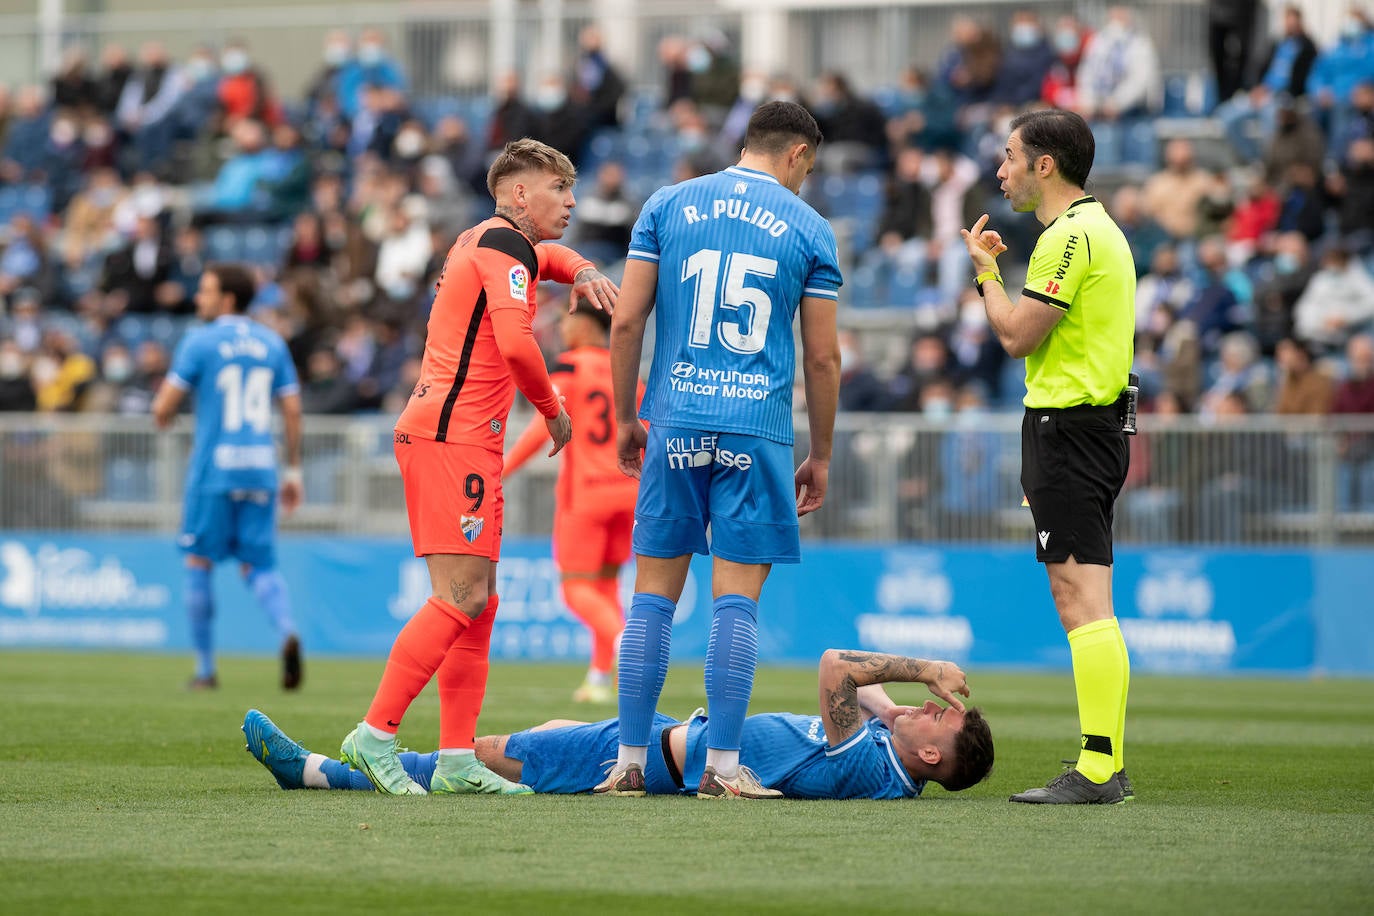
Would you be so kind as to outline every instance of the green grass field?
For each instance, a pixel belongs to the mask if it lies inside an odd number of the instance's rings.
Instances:
[[[0,900],[3,913],[614,912],[1110,913],[1366,913],[1374,911],[1374,682],[1133,678],[1127,752],[1138,801],[1110,808],[1051,809],[1007,804],[1008,795],[1053,776],[1075,745],[1076,720],[1069,676],[972,673],[973,700],[985,708],[997,739],[997,766],[987,783],[955,795],[932,786],[919,801],[710,804],[689,798],[599,799],[580,797],[394,799],[350,792],[282,792],[244,749],[239,727],[245,709],[258,705],[306,746],[330,753],[363,711],[381,669],[380,661],[312,660],[300,695],[282,694],[270,660],[227,658],[217,694],[189,694],[180,689],[190,662],[168,656],[0,653],[4,740],[0,747]],[[493,668],[482,732],[511,731],[551,717],[587,717],[567,699],[580,674],[574,667],[505,665]],[[752,709],[812,711],[816,702],[813,670],[763,669]],[[661,708],[683,716],[703,701],[700,670],[683,666],[670,675]],[[407,719],[401,741],[428,750],[437,736],[437,700],[427,691]],[[922,699],[921,688],[893,691],[900,701]]]

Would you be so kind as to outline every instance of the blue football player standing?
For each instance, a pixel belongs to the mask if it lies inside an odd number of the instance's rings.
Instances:
[[[621,471],[641,479],[632,541],[637,563],[636,589],[621,640],[618,689],[620,734],[618,759],[597,794],[645,795],[644,768],[658,699],[666,675],[673,617],[694,553],[713,555],[713,618],[704,676],[710,711],[705,768],[696,791],[700,798],[780,798],[739,761],[739,748],[757,661],[757,601],[772,564],[800,562],[799,517],[821,507],[826,491],[839,384],[836,316],[841,279],[832,227],[797,195],[814,165],[822,134],[813,117],[795,102],[769,102],[752,114],[738,165],[661,190],[645,204],[633,231],[610,343]],[[793,326],[799,312],[810,453],[793,475],[792,392],[796,365]],[[654,357],[643,401],[636,420],[637,378],[648,315],[657,306]]]
[[[296,689],[302,678],[301,650],[285,583],[275,564],[275,515],[279,488],[282,509],[289,514],[302,501],[301,444],[301,404],[297,375],[282,337],[244,314],[255,295],[255,283],[247,269],[235,264],[210,264],[204,271],[196,297],[197,316],[208,324],[188,332],[178,346],[171,368],[151,407],[155,421],[163,430],[171,424],[188,390],[196,394],[194,444],[185,482],[183,527],[178,542],[186,557],[186,604],[198,666],[189,687],[200,690],[218,686],[213,650],[212,622],[215,611],[210,579],[214,564],[231,556],[239,560],[245,580],[282,638],[283,688]],[[272,428],[274,398],[281,408],[287,461],[278,486],[277,457]]]

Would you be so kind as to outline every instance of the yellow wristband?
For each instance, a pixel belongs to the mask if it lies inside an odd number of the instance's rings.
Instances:
[[[1000,274],[993,270],[988,270],[977,275],[975,279],[975,286],[980,296],[983,296],[983,284],[989,280],[996,280],[1000,285],[1003,282]]]

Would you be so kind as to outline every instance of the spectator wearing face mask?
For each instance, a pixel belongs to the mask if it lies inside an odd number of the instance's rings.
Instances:
[[[1284,232],[1277,235],[1274,242],[1275,253],[1269,262],[1260,266],[1255,285],[1255,310],[1250,326],[1259,341],[1263,354],[1272,355],[1278,342],[1291,334],[1293,308],[1313,275],[1307,239],[1299,232]]]
[[[241,40],[231,40],[224,48],[220,57],[222,74],[218,87],[218,99],[226,128],[241,120],[250,118],[273,126],[281,121],[282,112],[264,77],[253,64],[248,48]]]
[[[1038,14],[1034,10],[1024,9],[1012,13],[1007,46],[1003,51],[996,83],[989,99],[994,103],[1020,107],[1040,98],[1042,86],[1056,60],[1056,54],[1046,37]]]
[[[78,122],[70,115],[60,114],[52,120],[48,138],[42,146],[38,169],[52,196],[52,206],[59,212],[66,207],[74,193],[79,189],[90,150],[82,137]],[[96,127],[92,132],[98,136],[103,122],[91,121],[87,128]]]
[[[1351,105],[1354,88],[1360,83],[1374,79],[1374,32],[1366,12],[1357,4],[1352,4],[1343,20],[1338,38],[1334,44],[1318,54],[1309,79],[1308,91],[1315,100],[1324,126],[1328,128],[1339,127],[1339,120],[1344,111]]]
[[[1138,26],[1131,7],[1115,6],[1109,10],[1107,24],[1087,42],[1077,76],[1079,113],[1087,120],[1115,120],[1147,114],[1154,106],[1160,94],[1160,76],[1157,50],[1149,34]]]
[[[312,120],[316,117],[322,104],[329,98],[338,103],[340,96],[340,81],[344,70],[354,59],[353,42],[347,31],[340,29],[330,29],[325,35],[321,52],[322,62],[306,89],[307,119]]]
[[[1374,282],[1360,260],[1353,258],[1343,246],[1333,243],[1324,251],[1318,268],[1294,306],[1294,332],[1296,337],[1322,352],[1334,352],[1343,348],[1350,337],[1357,331],[1374,329]]]
[[[1076,86],[1078,71],[1090,32],[1073,14],[1065,14],[1058,18],[1051,36],[1051,44],[1055,54],[1055,60],[1041,85],[1041,99],[1053,107],[1076,110],[1078,105]]]
[[[191,141],[199,137],[213,119],[219,106],[219,90],[220,78],[214,53],[208,47],[199,47],[191,53],[181,71],[183,89],[172,115],[176,125],[175,136],[178,141]]]
[[[539,120],[534,137],[565,154],[576,164],[580,163],[582,151],[590,132],[590,126],[585,109],[569,95],[565,79],[559,74],[550,74],[541,81],[534,94],[533,101]]]
[[[365,87],[374,86],[404,94],[407,85],[405,75],[400,65],[388,52],[384,33],[379,29],[371,28],[363,31],[359,37],[356,56],[342,64],[337,79],[337,97],[342,114],[350,120],[356,116],[362,106]]]

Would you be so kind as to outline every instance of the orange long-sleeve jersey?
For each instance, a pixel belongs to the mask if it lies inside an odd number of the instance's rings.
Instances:
[[[398,432],[438,441],[471,444],[501,452],[503,432],[517,386],[545,418],[558,416],[559,404],[530,327],[536,310],[536,286],[541,278],[567,283],[592,263],[564,246],[548,244],[533,245],[509,220],[497,215],[464,232],[448,253],[430,316],[420,378],[394,429]]]
[[[550,375],[572,420],[573,437],[563,451],[555,491],[557,511],[633,509],[637,492],[637,481],[624,475],[618,468],[609,350],[588,346],[567,351],[560,356]],[[536,417],[507,454],[504,473],[511,473],[541,450],[549,440],[547,426]],[[637,398],[642,398],[644,387],[640,382]]]

